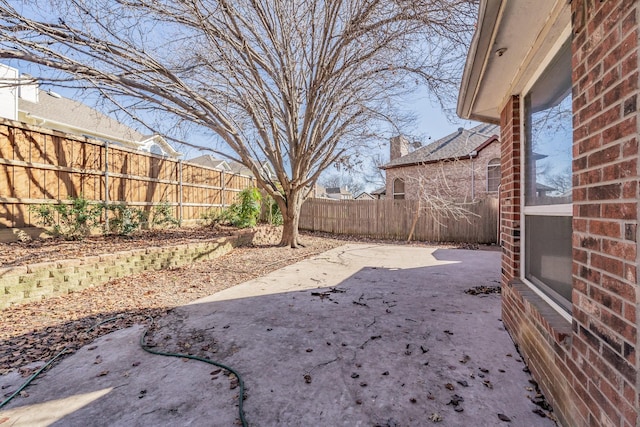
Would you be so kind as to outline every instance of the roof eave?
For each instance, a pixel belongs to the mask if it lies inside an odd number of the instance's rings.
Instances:
[[[480,0],[477,28],[472,41],[466,61],[460,88],[457,105],[457,114],[462,118],[475,120],[492,123],[500,123],[495,117],[482,116],[473,113],[473,107],[487,63],[493,42],[502,7],[504,0]]]

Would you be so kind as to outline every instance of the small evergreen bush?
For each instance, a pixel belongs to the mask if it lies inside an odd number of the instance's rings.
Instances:
[[[56,237],[61,237],[67,240],[82,240],[98,225],[102,212],[102,206],[98,205],[93,205],[81,195],[70,199],[70,203],[48,204],[33,206],[29,209],[35,214],[38,223],[48,228],[45,232],[50,235]]]

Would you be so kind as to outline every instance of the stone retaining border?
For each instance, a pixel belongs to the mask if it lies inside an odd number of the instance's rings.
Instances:
[[[249,230],[240,232],[235,235],[199,243],[191,243],[165,247],[151,247],[95,256],[87,256],[80,258],[37,263],[28,265],[0,268],[0,310],[13,305],[36,301],[53,296],[63,295],[108,282],[110,280],[151,270],[158,270],[180,266],[195,262],[214,259],[228,253],[236,247],[249,245],[254,241],[255,231]]]

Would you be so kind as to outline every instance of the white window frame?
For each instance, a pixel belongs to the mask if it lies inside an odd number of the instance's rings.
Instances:
[[[525,277],[526,267],[526,225],[525,216],[539,215],[550,216],[573,216],[573,203],[566,204],[548,205],[526,206],[525,187],[526,174],[521,172],[520,187],[521,226],[520,257],[520,279],[565,319],[570,323],[572,322],[572,314],[568,312],[552,299],[537,286]],[[562,32],[560,36],[529,81],[524,87],[520,97],[521,104],[520,113],[520,133],[521,137],[520,144],[520,150],[521,154],[520,165],[521,171],[525,171],[527,153],[525,148],[526,128],[525,130],[526,114],[524,100],[531,90],[536,82],[541,76],[564,44],[571,36],[571,25],[568,25]]]
[[[395,178],[392,183],[392,197],[394,200],[402,200],[406,199],[406,183],[404,179],[399,177]],[[403,185],[403,191],[402,193],[398,192],[396,192],[396,187],[395,185],[397,181],[401,181]],[[397,199],[395,195],[402,195],[402,199]]]
[[[495,168],[497,165],[501,174],[502,167],[501,169],[501,159],[496,157],[489,160],[487,164],[486,171],[486,191],[490,193],[494,193],[499,191],[500,185],[500,177],[499,175],[498,184],[495,190],[490,189],[489,186],[489,169],[490,167]],[[499,160],[497,164],[492,164],[490,163],[495,160]]]

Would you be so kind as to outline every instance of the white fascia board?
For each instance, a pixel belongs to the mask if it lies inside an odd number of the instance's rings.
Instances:
[[[482,80],[496,35],[497,30],[504,8],[504,0],[480,0],[477,27],[467,57],[463,74],[457,105],[457,113],[461,118],[468,119],[472,119],[472,108]],[[484,118],[484,122],[491,121]]]

